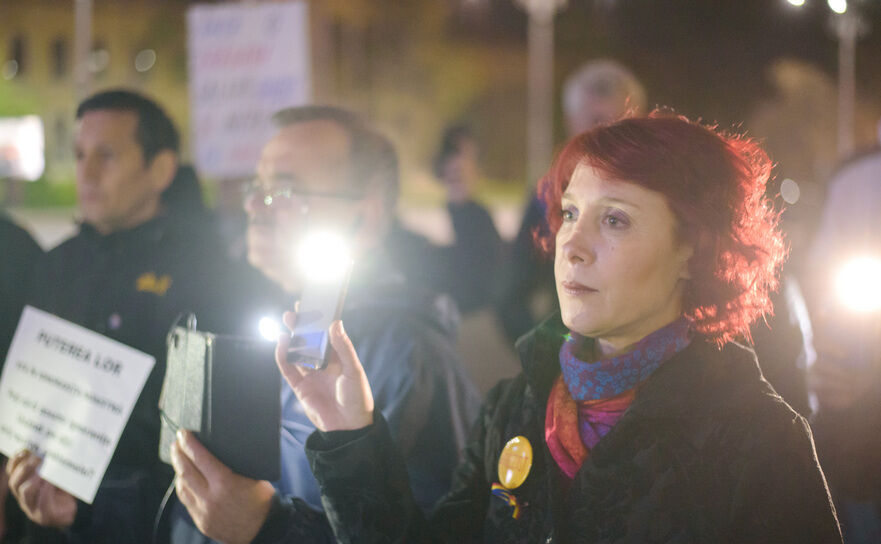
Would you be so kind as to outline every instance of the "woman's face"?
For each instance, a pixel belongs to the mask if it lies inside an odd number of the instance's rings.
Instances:
[[[581,163],[575,170],[561,201],[562,225],[556,236],[555,275],[563,322],[574,332],[597,339],[602,353],[609,354],[625,351],[637,341],[681,316],[682,285],[688,277],[687,264],[693,250],[676,238],[676,219],[662,195],[635,184],[606,179],[594,168]]]

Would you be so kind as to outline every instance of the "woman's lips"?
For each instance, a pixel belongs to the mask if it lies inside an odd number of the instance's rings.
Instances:
[[[597,290],[592,288],[573,281],[566,280],[561,283],[561,285],[566,293],[573,295],[579,295],[596,292]]]

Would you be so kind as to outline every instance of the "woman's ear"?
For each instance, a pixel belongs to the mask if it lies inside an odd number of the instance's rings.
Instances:
[[[680,271],[680,279],[693,279],[690,268],[695,253],[699,253],[703,259],[710,255],[715,255],[717,250],[714,237],[706,230],[702,230],[696,237],[691,237],[687,240],[683,240],[681,243],[683,258],[683,265]]]

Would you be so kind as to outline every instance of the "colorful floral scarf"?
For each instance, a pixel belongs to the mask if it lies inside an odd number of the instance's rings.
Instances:
[[[684,317],[649,335],[636,344],[633,350],[619,356],[593,362],[580,361],[574,354],[586,341],[593,341],[570,332],[560,350],[560,361],[562,373],[553,386],[547,404],[545,436],[551,453],[563,473],[572,479],[592,448],[610,431],[633,401],[637,386],[647,379],[658,367],[690,343],[689,323]]]

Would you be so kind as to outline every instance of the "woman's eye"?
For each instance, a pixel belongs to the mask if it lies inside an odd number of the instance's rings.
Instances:
[[[630,222],[626,215],[619,213],[614,212],[612,213],[608,213],[604,216],[603,221],[606,225],[616,229],[622,229],[628,227],[630,224]]]
[[[576,216],[575,210],[570,207],[568,207],[561,210],[561,217],[564,222],[569,222],[574,220]]]

